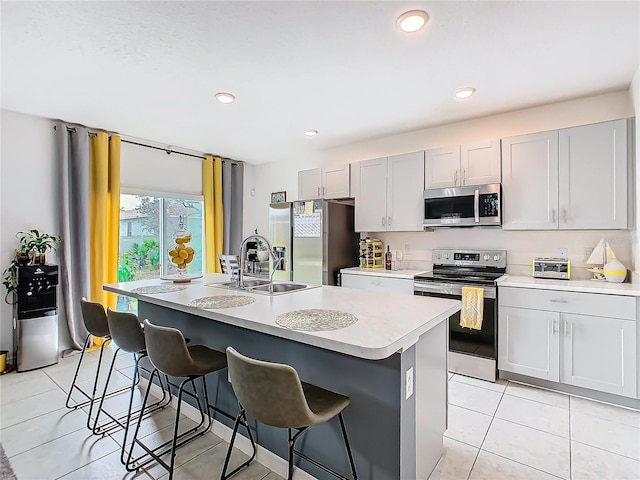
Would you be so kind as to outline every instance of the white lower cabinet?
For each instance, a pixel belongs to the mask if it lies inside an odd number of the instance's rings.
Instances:
[[[619,395],[636,398],[637,394],[636,319],[635,298],[622,296],[503,287],[499,288],[499,339],[498,368],[505,371]],[[589,305],[596,305],[600,308],[590,310]],[[601,316],[608,310],[607,316]]]
[[[393,293],[400,293],[413,295],[413,279],[385,277],[380,275],[368,275],[350,274],[342,272],[341,277],[341,283],[342,287],[353,288],[374,291]]]

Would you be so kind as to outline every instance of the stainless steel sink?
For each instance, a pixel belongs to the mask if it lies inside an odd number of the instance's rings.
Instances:
[[[261,279],[244,279],[244,288],[237,287],[235,282],[231,281],[216,283],[211,283],[206,285],[212,287],[245,291],[249,293],[254,293],[264,295],[279,295],[312,288],[318,287],[321,285],[311,285],[298,283],[284,282],[273,282],[273,293],[269,293],[269,281]]]
[[[283,293],[295,291],[309,288],[310,286],[305,284],[285,283],[273,283],[273,293]],[[254,287],[251,291],[258,292],[269,292],[269,285]]]

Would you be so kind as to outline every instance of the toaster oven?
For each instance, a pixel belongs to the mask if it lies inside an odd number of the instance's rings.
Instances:
[[[546,258],[540,257],[534,259],[532,263],[532,276],[538,278],[562,279],[566,280],[570,279],[570,260],[563,258]]]

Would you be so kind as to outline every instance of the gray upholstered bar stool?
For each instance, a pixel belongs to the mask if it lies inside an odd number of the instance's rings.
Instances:
[[[104,393],[97,410],[93,433],[98,434],[110,433],[116,428],[124,428],[124,439],[121,451],[121,460],[123,464],[127,463],[125,456],[125,447],[131,420],[137,419],[139,415],[148,415],[169,405],[171,401],[171,395],[169,391],[168,379],[165,375],[166,387],[160,382],[162,390],[162,397],[154,403],[147,405],[143,413],[142,409],[132,410],[135,388],[140,378],[140,360],[147,356],[146,345],[144,333],[137,315],[129,312],[120,312],[107,308],[107,319],[111,337],[118,348],[114,355],[104,387],[104,391],[107,391],[117,356],[120,351],[133,354],[134,366],[127,413],[121,417],[116,417],[104,409]],[[104,424],[99,424],[99,419],[102,412],[111,420]]]
[[[88,332],[67,397],[66,402],[66,407],[75,409],[84,407],[89,405],[89,409],[87,421],[87,428],[93,430],[94,426],[91,425],[92,414],[94,403],[100,399],[105,395],[110,396],[126,391],[128,387],[124,387],[108,393],[104,392],[101,396],[96,396],[97,389],[104,351],[111,338],[106,313],[102,304],[95,302],[89,302],[84,296],[81,300],[81,309],[83,322]],[[79,372],[87,349],[90,345],[92,341],[92,336],[104,338],[105,339],[100,348],[100,353],[94,379],[92,390],[90,394],[81,388],[77,382]],[[78,391],[87,400],[73,404],[72,395],[73,391]]]
[[[160,373],[174,377],[185,377],[179,386],[173,437],[172,439],[154,448],[150,448],[137,438],[143,416],[139,417],[133,437],[130,454],[136,444],[140,446],[147,453],[133,461],[134,465],[130,464],[126,466],[128,470],[138,469],[154,460],[169,471],[169,480],[173,479],[173,473],[176,449],[208,432],[211,426],[210,409],[205,375],[225,368],[227,363],[225,354],[202,345],[188,346],[182,333],[175,328],[156,326],[145,320],[144,329],[148,356],[156,370],[151,375],[149,386],[150,387],[155,375],[160,379]],[[178,435],[181,405],[183,394],[187,394],[196,399],[201,415],[200,423],[191,429]],[[198,394],[194,380],[200,378],[204,395],[204,403]],[[151,388],[148,388],[143,403],[143,410],[147,402]],[[160,458],[169,452],[170,460],[168,464]],[[194,393],[185,390],[186,384],[191,384]]]
[[[293,478],[294,454],[341,479],[348,480],[348,478],[295,449],[295,441],[311,427],[328,421],[338,416],[347,453],[351,467],[353,479],[357,480],[357,474],[344,423],[342,412],[350,403],[350,398],[301,381],[295,369],[288,365],[266,362],[246,357],[229,346],[226,350],[230,381],[241,407],[235,423],[221,478],[225,480],[250,464],[255,457],[256,447],[246,417],[247,412],[257,420],[266,425],[288,429],[289,447],[288,466],[288,480]],[[246,428],[254,450],[250,458],[231,472],[226,474],[235,438],[240,424]],[[292,435],[294,428],[296,433]]]

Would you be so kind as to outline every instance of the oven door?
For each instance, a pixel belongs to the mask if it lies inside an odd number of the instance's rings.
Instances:
[[[497,359],[496,349],[497,327],[497,301],[496,296],[497,290],[495,286],[454,283],[426,282],[415,281],[414,286],[414,294],[418,295],[461,300],[462,296],[462,286],[482,287],[484,291],[484,306],[482,326],[480,330],[471,329],[460,326],[460,311],[449,318],[449,351],[493,360]]]

